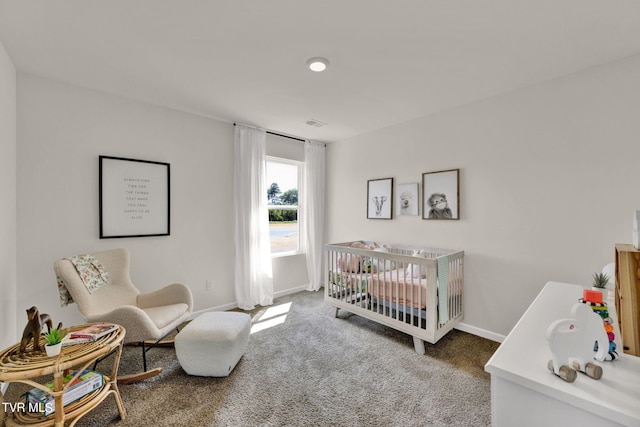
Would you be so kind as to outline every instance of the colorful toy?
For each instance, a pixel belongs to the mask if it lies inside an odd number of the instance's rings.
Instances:
[[[590,307],[582,303],[575,303],[571,310],[572,319],[561,319],[554,322],[547,328],[547,337],[553,358],[548,363],[548,369],[567,382],[573,382],[577,377],[577,370],[594,379],[600,379],[602,375],[602,367],[592,362],[593,360],[604,361],[607,354],[609,340],[603,327],[601,317],[592,311]],[[594,342],[599,346],[594,355]]]
[[[593,311],[601,317],[603,322],[605,331],[609,340],[608,347],[608,352],[605,359],[608,361],[615,360],[618,356],[616,348],[613,320],[609,317],[609,313],[607,304],[603,302],[602,293],[598,291],[585,290],[583,293],[583,297],[580,302],[590,306]],[[598,343],[595,343],[594,347],[594,351],[598,351]]]

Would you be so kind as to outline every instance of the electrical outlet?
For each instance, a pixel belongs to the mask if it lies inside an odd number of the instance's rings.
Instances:
[[[205,290],[207,291],[211,291],[213,287],[213,281],[211,280],[206,280],[205,283]]]

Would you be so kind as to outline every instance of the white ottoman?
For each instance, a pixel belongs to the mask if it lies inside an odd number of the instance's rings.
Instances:
[[[229,375],[246,350],[250,333],[251,319],[248,314],[237,312],[206,312],[197,317],[182,329],[175,338],[175,348],[178,361],[187,374],[199,376],[224,377]]]

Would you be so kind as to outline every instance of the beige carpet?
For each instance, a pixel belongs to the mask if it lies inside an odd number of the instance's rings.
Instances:
[[[120,421],[114,400],[110,397],[79,422],[77,426],[366,426],[490,426],[490,391],[489,378],[482,368],[499,344],[455,330],[434,345],[427,344],[427,355],[414,353],[412,337],[341,310],[339,318],[334,318],[334,308],[324,302],[322,292],[302,292],[278,299],[270,311],[269,307],[253,310],[254,324],[268,327],[251,335],[248,350],[228,378],[207,378],[187,376],[179,365],[173,348],[152,349],[148,354],[149,367],[163,366],[165,370],[159,377],[136,384],[119,386],[128,412],[126,420]],[[140,372],[142,363],[139,348],[125,347],[121,364],[121,374]],[[25,390],[18,385],[10,385],[5,401],[15,400]],[[283,311],[267,319],[276,310]]]

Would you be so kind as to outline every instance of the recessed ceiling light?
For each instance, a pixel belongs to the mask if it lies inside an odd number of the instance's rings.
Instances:
[[[321,72],[325,70],[328,66],[329,62],[326,58],[322,57],[314,57],[307,60],[307,64],[310,69],[315,72]]]

